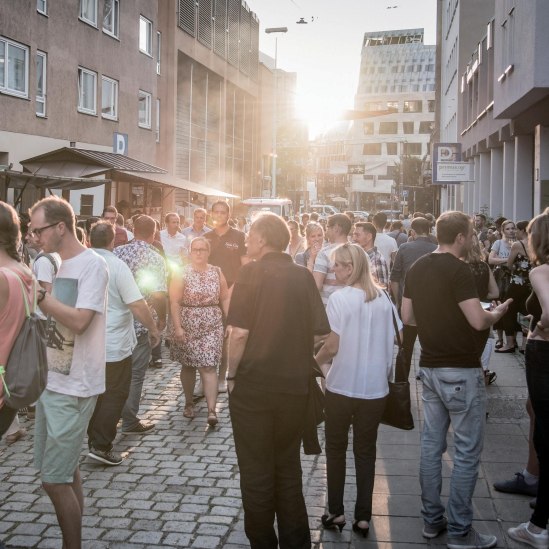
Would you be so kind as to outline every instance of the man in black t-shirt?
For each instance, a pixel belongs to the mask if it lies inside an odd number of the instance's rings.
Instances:
[[[244,233],[229,226],[228,222],[230,217],[230,207],[228,203],[220,200],[213,204],[211,210],[214,230],[207,232],[204,236],[210,243],[211,250],[208,262],[220,268],[227,282],[230,296],[232,292],[233,285],[237,277],[241,266],[247,262],[245,239]],[[226,386],[224,381],[226,370],[226,348],[224,344],[222,361],[219,370],[219,392],[226,392]],[[201,385],[195,389],[195,394],[200,394],[202,389]]]
[[[302,267],[295,265],[290,256],[284,252],[291,237],[286,223],[276,214],[266,213],[258,216],[250,228],[248,239],[248,256],[257,260],[243,267],[235,284],[227,321],[230,328],[227,384],[230,395],[230,412],[240,473],[242,497],[245,516],[245,530],[252,548],[289,547],[296,549],[311,549],[311,540],[306,508],[302,491],[302,476],[300,460],[300,447],[305,425],[305,415],[313,364],[314,336],[328,334],[330,328],[323,304],[311,273]],[[278,540],[273,523],[276,515],[278,530]]]
[[[481,340],[486,340],[489,327],[502,317],[508,309],[510,299],[491,312],[483,310],[477,295],[473,277],[467,264],[459,260],[472,246],[473,226],[469,217],[460,212],[445,212],[437,221],[438,248],[432,253],[417,260],[407,273],[402,303],[402,317],[404,324],[416,325],[421,346],[420,375],[423,385],[424,424],[421,439],[420,481],[422,490],[423,537],[435,538],[447,528],[449,549],[473,547],[480,549],[494,547],[497,543],[496,536],[479,534],[472,527],[472,497],[478,475],[478,469],[483,443],[486,406],[486,395],[479,350]],[[440,499],[442,455],[446,449],[446,437],[450,423],[454,432],[455,454],[447,509],[448,519],[444,515],[445,509]]]
[[[212,205],[211,212],[213,220],[214,230],[209,232],[204,235],[210,242],[211,250],[209,258],[209,263],[220,268],[227,281],[230,290],[238,275],[239,268],[246,262],[245,257],[246,253],[245,238],[245,234],[229,226],[228,222],[230,217],[230,208],[229,204],[223,201],[217,201]]]

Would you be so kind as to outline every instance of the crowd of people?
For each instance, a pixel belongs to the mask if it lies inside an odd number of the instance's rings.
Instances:
[[[229,408],[240,474],[246,533],[252,547],[306,548],[312,545],[302,488],[300,450],[319,452],[313,402],[318,376],[324,376],[328,511],[320,519],[324,528],[345,528],[344,496],[347,449],[351,425],[357,485],[352,530],[366,538],[371,522],[377,434],[389,390],[395,339],[402,336],[407,375],[416,339],[420,342],[419,377],[423,386],[423,424],[419,475],[422,493],[423,537],[431,540],[447,530],[449,549],[495,547],[497,537],[478,533],[472,526],[472,501],[483,443],[486,408],[486,385],[495,382],[498,373],[489,369],[491,352],[512,353],[518,351],[517,334],[524,332],[520,351],[525,353],[531,427],[530,458],[526,469],[513,479],[496,484],[496,490],[537,494],[531,521],[510,529],[509,536],[534,547],[549,548],[548,521],[549,375],[549,209],[530,221],[496,220],[493,228],[483,213],[471,218],[460,212],[446,212],[438,218],[419,212],[390,224],[382,211],[366,219],[355,219],[351,212],[330,215],[325,221],[315,213],[288,220],[271,213],[232,220],[229,203],[216,201],[209,212],[198,207],[186,228],[177,213],[166,214],[163,229],[150,215],[136,214],[127,226],[115,206],[106,207],[101,218],[78,222],[69,203],[53,195],[35,203],[25,224],[11,206],[0,201],[0,366],[5,365],[25,317],[24,298],[35,300],[48,337],[49,381],[37,404],[19,412],[35,418],[34,453],[43,486],[54,505],[66,548],[80,548],[84,501],[78,464],[82,444],[87,434],[88,457],[107,466],[117,466],[124,460],[113,448],[120,419],[122,433],[145,435],[156,427],[138,415],[147,367],[160,368],[162,337],[172,360],[179,363],[183,397],[182,420],[195,421],[197,392],[205,396],[209,429],[217,426],[217,393],[229,392]],[[16,411],[4,404],[5,388],[0,382],[0,433],[10,444],[25,436]],[[456,448],[448,504],[441,502],[441,467],[450,425]]]

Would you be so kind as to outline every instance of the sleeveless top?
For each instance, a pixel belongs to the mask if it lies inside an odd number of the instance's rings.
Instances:
[[[5,366],[10,354],[11,350],[25,319],[25,308],[21,286],[18,279],[20,277],[26,289],[29,300],[30,307],[32,308],[33,290],[34,287],[31,273],[20,273],[8,267],[2,267],[0,270],[7,280],[9,291],[8,299],[5,306],[0,312],[0,364]]]
[[[531,264],[527,253],[523,243],[521,242],[524,252],[524,254],[518,253],[514,260],[511,271],[512,271],[511,284],[520,285],[520,286],[529,285],[529,273],[531,269]]]
[[[534,290],[526,300],[526,309],[528,313],[532,315],[529,327],[530,331],[534,331],[537,323],[540,321],[542,313],[542,309],[538,298]]]

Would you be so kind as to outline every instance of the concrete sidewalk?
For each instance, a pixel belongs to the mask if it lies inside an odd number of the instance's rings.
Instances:
[[[83,535],[85,548],[94,549],[116,549],[169,547],[220,548],[235,549],[249,546],[244,534],[238,472],[225,394],[220,396],[218,408],[220,423],[216,429],[207,429],[205,402],[199,402],[197,419],[184,419],[178,367],[166,360],[162,370],[148,370],[141,416],[157,424],[152,434],[117,437],[115,448],[127,458],[119,467],[99,466],[83,456],[81,465],[86,501]],[[324,455],[303,457],[304,486],[314,547],[340,549],[359,546],[384,549],[422,546],[445,547],[446,535],[430,541],[422,538],[418,473],[421,418],[421,384],[411,376],[413,405],[417,428],[407,433],[382,426],[379,434],[373,516],[369,537],[365,540],[353,533],[350,526],[355,494],[355,476],[351,447],[348,456],[346,499],[347,525],[342,532],[322,530],[320,523],[326,501]],[[475,526],[480,532],[496,534],[499,547],[525,547],[508,539],[506,529],[530,518],[529,497],[497,493],[492,486],[494,481],[510,478],[524,467],[527,455],[528,418],[524,408],[527,395],[522,354],[493,355],[491,367],[498,375],[496,382],[488,388],[489,408],[484,452],[474,499]],[[41,488],[32,463],[32,421],[22,420],[29,433],[27,438],[10,446],[0,443],[0,538],[9,547],[61,548],[60,532],[52,506]],[[445,479],[443,493],[447,494],[453,448],[451,435],[443,473]]]

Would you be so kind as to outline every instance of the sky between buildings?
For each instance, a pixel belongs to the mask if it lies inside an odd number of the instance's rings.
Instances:
[[[363,34],[372,31],[411,28],[425,28],[425,44],[436,44],[436,0],[247,0],[250,7],[257,15],[260,21],[260,50],[273,58],[275,49],[275,34],[266,35],[264,29],[270,27],[288,27],[288,34],[278,34],[278,67],[285,70],[298,72],[298,93],[296,100],[298,113],[308,122],[311,138],[337,121],[339,111],[353,108],[360,66],[360,58]],[[308,24],[295,24],[302,17]]]

